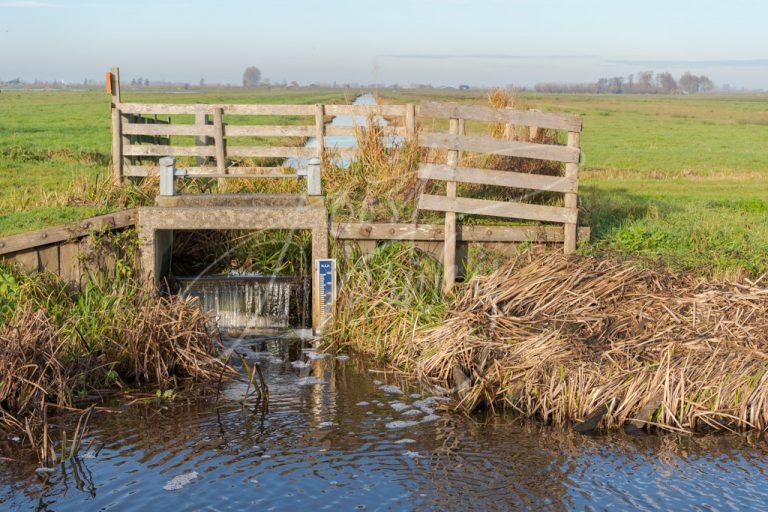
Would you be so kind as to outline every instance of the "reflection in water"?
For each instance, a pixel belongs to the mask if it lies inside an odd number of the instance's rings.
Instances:
[[[734,436],[696,437],[612,435],[589,437],[505,417],[471,418],[437,411],[438,420],[429,414],[436,403],[423,400],[432,395],[386,374],[369,372],[363,361],[353,358],[345,361],[315,353],[298,342],[266,335],[232,341],[235,350],[263,366],[270,390],[270,406],[267,415],[240,402],[247,386],[241,382],[228,383],[218,404],[214,401],[126,407],[121,414],[103,415],[94,421],[89,447],[79,459],[62,465],[44,484],[32,466],[8,464],[0,472],[2,509],[26,510],[31,508],[144,510],[168,507],[177,510],[240,510],[251,507],[282,509],[390,510],[631,509],[726,508],[758,509],[768,497],[763,444]],[[405,429],[386,428],[397,421],[416,422]]]

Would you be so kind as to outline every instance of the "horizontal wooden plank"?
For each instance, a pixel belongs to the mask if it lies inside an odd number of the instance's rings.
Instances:
[[[229,167],[227,171],[229,177],[252,176],[260,176],[265,174],[282,173],[284,174],[293,172],[292,168],[279,166],[267,167],[238,166],[236,167]],[[140,166],[127,166],[124,172],[124,176],[140,177],[155,176],[159,176],[159,166],[145,165]],[[190,177],[202,177],[213,174],[220,178],[216,166],[194,166],[192,167],[182,167]],[[295,177],[295,173],[286,175]]]
[[[121,103],[117,106],[122,113],[133,114],[194,114],[199,112],[212,114],[214,110],[219,108],[223,109],[225,115],[284,115],[288,116],[301,115],[313,116],[316,108],[312,105],[280,105],[258,104],[153,104],[131,103]]]
[[[229,105],[214,105],[213,108],[223,108],[225,115],[274,115],[297,116],[315,116],[315,105],[281,105],[259,104],[231,104]]]
[[[124,114],[194,114],[198,112],[212,113],[212,109],[207,105],[185,104],[152,104],[130,103],[121,103],[116,107]]]
[[[417,106],[417,112],[419,116],[427,118],[456,118],[536,127],[580,132],[582,128],[582,121],[580,117],[566,114],[526,111],[509,109],[499,109],[491,107],[444,102],[424,102]]]
[[[296,172],[290,173],[281,173],[277,172],[269,173],[256,173],[234,172],[230,172],[228,169],[227,174],[219,174],[214,172],[206,173],[195,173],[189,174],[185,177],[192,178],[226,178],[249,179],[254,179],[271,178],[275,179],[282,178],[298,178],[299,176]]]
[[[574,209],[561,207],[510,202],[494,201],[479,199],[463,198],[451,198],[442,196],[422,194],[419,200],[420,209],[511,218],[566,223],[576,223],[578,211]]]
[[[227,146],[227,156],[238,157],[308,157],[315,156],[317,151],[315,148],[301,147],[288,147],[266,146]]]
[[[171,124],[122,124],[122,130],[123,134],[136,135],[147,135],[152,136],[161,135],[168,136],[172,135],[179,136],[214,136],[214,126]]]
[[[333,223],[331,234],[337,240],[398,240],[421,241],[444,241],[444,225],[420,224],[364,223]],[[499,242],[506,243],[535,242],[562,243],[564,239],[564,231],[562,226],[474,226],[460,225],[457,229],[457,240],[467,242]],[[590,227],[580,227],[579,232],[579,239],[589,238]]]
[[[315,126],[303,125],[290,126],[272,125],[265,125],[261,126],[257,125],[244,126],[238,125],[226,125],[224,131],[225,136],[229,137],[250,136],[266,137],[269,136],[295,136],[306,137],[314,135],[316,131]]]
[[[326,126],[326,136],[352,136],[356,135],[358,130],[366,127],[362,124],[355,126],[346,126],[330,125]],[[401,126],[388,126],[383,128],[383,136],[405,136],[406,132],[405,128]]]
[[[211,156],[215,156],[215,146],[185,146],[153,145],[149,144],[143,145],[129,145],[123,146],[123,154],[127,156]]]
[[[490,185],[555,192],[576,192],[578,188],[578,179],[559,176],[551,176],[527,173],[460,167],[454,169],[446,165],[430,164],[422,164],[419,169],[419,179],[426,179],[441,180],[477,184]]]
[[[580,148],[530,143],[497,139],[484,135],[463,135],[435,132],[424,132],[419,135],[419,144],[423,147],[474,152],[524,158],[555,161],[570,163],[579,163]]]
[[[91,218],[78,222],[48,228],[41,230],[0,238],[0,254],[7,254],[53,244],[72,239],[84,237],[94,231],[122,228],[135,224],[136,220],[136,209],[131,209]]]
[[[341,115],[346,116],[365,116],[369,115],[394,116],[405,116],[406,110],[406,105],[347,105],[329,104],[324,106],[326,115],[337,116]]]

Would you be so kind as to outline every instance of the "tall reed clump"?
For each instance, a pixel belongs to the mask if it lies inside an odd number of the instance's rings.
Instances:
[[[339,249],[337,256],[339,264],[339,292],[333,326],[324,341],[338,349],[345,348],[368,354],[407,369],[412,361],[409,356],[412,351],[410,344],[414,330],[419,327],[442,319],[447,304],[442,295],[439,266],[435,260],[406,243],[394,243],[381,246],[369,255],[361,255],[353,245],[347,253]]]
[[[75,411],[84,400],[98,398],[106,391],[147,386],[157,389],[170,389],[192,381],[210,382],[232,374],[233,370],[218,358],[219,347],[207,329],[208,316],[203,314],[194,300],[175,296],[161,297],[144,289],[119,263],[109,275],[94,275],[78,289],[49,273],[25,274],[12,267],[0,267],[0,287],[4,294],[0,302],[0,430],[23,438],[27,446],[34,449],[43,462],[50,463],[56,459],[53,430],[63,435],[64,429],[52,426],[51,421],[63,413]],[[74,438],[70,449],[62,453],[71,456],[78,442]],[[81,436],[86,425],[81,422],[76,436]]]
[[[382,125],[376,117],[370,116],[365,126],[356,127],[356,137],[359,150],[357,158],[353,159],[348,166],[342,165],[331,156],[326,161],[323,168],[323,187],[331,214],[340,218],[353,219],[363,221],[380,221],[399,222],[412,220],[419,182],[417,172],[419,157],[418,146],[412,142],[397,140],[392,127]]]
[[[491,275],[472,279],[453,301],[443,323],[414,332],[411,357],[418,362],[413,373],[431,382],[462,387],[459,406],[470,410],[480,406],[503,407],[556,424],[587,420],[608,428],[628,423],[679,431],[766,429],[768,421],[768,287],[757,282],[705,282],[687,276],[630,267],[616,261],[548,255],[536,257],[528,254],[516,258]]]

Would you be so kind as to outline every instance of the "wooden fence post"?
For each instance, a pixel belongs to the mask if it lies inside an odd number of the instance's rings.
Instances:
[[[195,124],[202,132],[208,124],[208,115],[202,110],[198,110],[195,114]],[[203,135],[198,135],[195,140],[195,146],[208,146],[210,143],[210,138]],[[205,165],[206,161],[206,157],[196,157],[196,163],[199,167]]]
[[[107,75],[107,90],[111,96],[110,102],[112,131],[112,156],[113,178],[116,183],[121,184],[123,177],[123,146],[124,140],[122,136],[122,116],[120,110],[121,97],[120,88],[120,73],[118,67],[113,67]]]
[[[443,258],[444,278],[443,289],[446,294],[453,289],[456,277],[456,212],[445,212],[444,239],[444,251]],[[448,150],[446,165],[454,169],[459,165],[459,150]],[[446,196],[450,199],[456,198],[456,181],[446,181]],[[462,132],[459,119],[451,118],[449,128],[450,134],[458,134]]]
[[[222,108],[215,108],[213,116],[214,130],[214,140],[217,170],[217,174],[222,175],[227,174],[226,159],[226,153],[224,135],[223,110]],[[219,177],[218,184],[221,188],[224,184],[224,179]]]
[[[409,142],[414,142],[416,135],[416,119],[415,106],[412,102],[405,105],[406,108],[405,113],[405,121],[406,137]]]
[[[325,107],[322,103],[315,106],[316,145],[317,149],[317,156],[322,162],[324,158],[325,143],[324,139],[326,131],[325,126]]]
[[[113,179],[116,184],[120,184],[122,182],[123,174],[122,164],[123,164],[121,125],[121,113],[118,107],[113,105],[111,109],[112,137],[112,157]]]
[[[564,227],[564,251],[566,255],[575,252],[577,243],[577,229],[578,221],[572,223],[566,223]],[[567,208],[574,208],[578,214],[578,197],[576,192],[564,193],[564,206]],[[566,163],[565,170],[565,177],[575,180],[578,184],[579,163]],[[579,132],[568,132],[567,147],[580,148],[580,136]]]

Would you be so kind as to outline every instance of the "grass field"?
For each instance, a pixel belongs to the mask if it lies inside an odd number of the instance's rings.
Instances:
[[[593,228],[592,241],[584,252],[612,251],[703,273],[760,275],[768,269],[768,95],[634,96],[544,95],[525,94],[520,97],[521,107],[580,114],[584,119],[582,146],[585,154],[581,190],[585,219]],[[106,177],[110,144],[108,98],[103,92],[2,92],[0,100],[0,234],[10,234],[103,212],[107,207],[96,202],[72,200],[83,185],[81,176],[87,176],[91,187],[97,178]],[[317,103],[350,101],[355,93],[329,90],[248,91],[233,89],[198,93],[138,92],[124,91],[124,100],[147,102]],[[452,91],[382,91],[384,101],[419,101],[426,98],[468,102],[484,102],[483,94]]]

